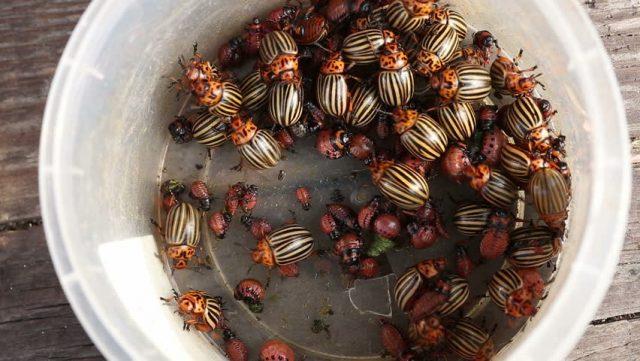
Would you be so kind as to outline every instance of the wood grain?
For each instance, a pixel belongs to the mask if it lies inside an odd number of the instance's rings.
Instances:
[[[49,85],[61,53],[72,30],[89,1],[84,0],[64,1],[3,1],[0,5],[0,67],[0,117],[3,127],[0,137],[0,180],[0,193],[2,197],[0,204],[0,222],[21,218],[30,218],[39,216],[39,208],[37,186],[37,154],[41,121]]]
[[[36,226],[29,229],[17,231],[7,231],[0,234],[0,351],[0,360],[28,360],[48,358],[96,358],[101,356],[81,327],[73,313],[60,286],[48,253],[42,226]]]
[[[88,0],[9,0],[0,2],[0,117],[3,121],[3,129],[0,135],[0,278],[0,360],[52,359],[101,359],[100,355],[82,329],[70,308],[59,285],[51,264],[39,219],[40,214],[37,195],[37,151],[41,120],[49,84],[62,50],[77,20],[88,4]],[[569,360],[624,360],[637,359],[640,352],[640,249],[640,0],[591,0],[584,3],[611,57],[620,83],[629,121],[630,137],[634,143],[634,192],[626,241],[612,286],[596,317],[596,325],[590,326],[580,343],[571,355]]]

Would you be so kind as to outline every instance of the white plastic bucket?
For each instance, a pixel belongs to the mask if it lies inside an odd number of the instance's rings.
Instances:
[[[167,140],[166,128],[167,114],[175,113],[177,105],[165,89],[167,81],[161,77],[174,73],[177,54],[189,54],[191,40],[198,39],[213,50],[255,15],[264,14],[275,3],[262,1],[176,1],[158,0],[110,2],[94,0],[80,20],[62,56],[49,95],[42,132],[40,154],[40,191],[43,217],[50,250],[60,281],[78,318],[103,354],[110,359],[217,359],[223,356],[201,336],[182,331],[172,309],[158,302],[158,295],[166,295],[172,286],[154,255],[156,249],[148,222],[154,209],[150,201],[154,194]],[[527,64],[537,64],[544,71],[545,95],[560,112],[556,125],[566,134],[573,177],[568,237],[559,270],[548,297],[535,318],[498,357],[511,360],[551,360],[564,358],[575,345],[605,294],[612,277],[622,245],[630,195],[629,145],[624,111],[612,67],[597,34],[585,12],[576,1],[539,0],[535,1],[457,0],[451,3],[476,27],[490,29],[500,40],[501,46],[512,52],[524,47]]]

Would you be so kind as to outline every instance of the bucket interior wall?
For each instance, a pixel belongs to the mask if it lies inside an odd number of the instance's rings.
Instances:
[[[178,315],[159,301],[157,297],[169,295],[172,286],[155,255],[157,251],[149,220],[157,206],[153,203],[170,139],[165,127],[180,107],[173,92],[167,91],[168,77],[178,75],[177,56],[182,54],[188,57],[196,40],[206,57],[213,57],[219,44],[232,36],[255,15],[262,15],[276,3],[267,1],[148,1],[120,1],[115,7],[97,2],[87,11],[102,26],[91,26],[84,17],[76,31],[83,33],[83,41],[75,41],[65,54],[78,54],[62,58],[58,76],[68,77],[63,93],[56,95],[67,99],[58,110],[66,120],[56,124],[55,141],[62,144],[55,153],[47,155],[56,171],[50,190],[54,194],[56,213],[65,215],[56,234],[66,240],[82,240],[63,243],[66,249],[54,251],[63,257],[57,264],[66,292],[77,292],[74,307],[81,312],[92,309],[95,318],[83,321],[99,324],[90,329],[91,336],[104,340],[101,349],[112,357],[136,356],[152,359],[175,358],[213,359],[221,353],[195,332],[182,332]],[[545,304],[527,329],[509,345],[513,350],[542,323],[570,274],[572,262],[578,253],[592,202],[592,182],[596,121],[589,115],[595,103],[589,101],[599,93],[598,82],[580,76],[583,65],[600,55],[584,47],[566,23],[584,14],[571,14],[572,7],[550,1],[455,0],[450,2],[476,29],[487,29],[497,36],[502,47],[512,54],[524,47],[523,66],[539,65],[547,89],[541,92],[559,112],[555,124],[566,136],[574,182],[567,240],[558,274]],[[555,340],[548,340],[548,350],[539,350],[541,356],[553,354]],[[563,14],[562,21],[556,21],[552,14]]]

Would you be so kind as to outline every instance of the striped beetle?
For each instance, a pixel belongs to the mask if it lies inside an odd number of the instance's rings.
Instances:
[[[224,320],[222,310],[221,297],[213,297],[209,295],[204,291],[198,290],[192,290],[180,295],[174,291],[173,298],[178,305],[178,311],[182,316],[188,318],[184,320],[183,329],[188,331],[191,325],[199,331],[207,333],[221,327]],[[166,302],[170,301],[168,299],[160,298]]]
[[[399,308],[406,312],[412,309],[416,299],[423,290],[424,280],[433,280],[443,271],[446,266],[446,260],[443,258],[434,258],[422,261],[406,270],[404,274],[397,279],[394,288],[394,298]]]
[[[298,56],[298,48],[292,36],[286,32],[277,30],[266,34],[261,43],[259,50],[260,61],[265,65],[272,64],[279,56],[288,55]]]
[[[385,44],[395,42],[397,38],[395,34],[389,30],[371,29],[367,29],[351,34],[344,39],[342,50],[343,54],[348,61],[359,65],[362,64],[371,64],[379,61],[379,57],[383,49]]]
[[[407,55],[396,42],[385,44],[383,53],[380,57],[379,65],[381,69],[377,75],[377,84],[378,94],[382,102],[390,106],[402,106],[407,104],[413,96],[415,90],[413,73],[411,69]]]
[[[447,299],[446,302],[439,306],[437,310],[438,315],[444,317],[452,314],[463,306],[468,299],[470,293],[469,288],[469,284],[467,280],[456,275],[447,275],[443,278],[448,287]]]
[[[476,116],[473,107],[468,103],[452,103],[447,106],[439,107],[437,111],[437,115],[439,122],[447,133],[449,139],[464,142],[471,137],[476,127]]]
[[[474,64],[456,64],[445,69],[435,74],[431,78],[430,82],[432,87],[438,94],[442,101],[447,102],[473,102],[482,100],[490,94],[492,88],[491,83],[491,77],[488,71],[482,67]]]
[[[240,85],[240,89],[243,97],[243,106],[248,111],[254,111],[262,108],[266,102],[268,93],[268,85],[263,79],[259,70],[254,70],[247,75],[242,81]]]
[[[528,95],[532,93],[538,83],[544,88],[545,87],[536,80],[542,74],[536,74],[529,77],[524,76],[524,73],[534,71],[537,66],[522,70],[518,66],[518,62],[522,56],[523,50],[521,49],[517,56],[513,60],[503,56],[499,47],[497,56],[492,65],[490,70],[492,86],[494,87],[496,97],[500,98],[504,95],[510,95],[516,97]]]
[[[425,204],[429,198],[429,187],[425,178],[420,174],[405,164],[388,161],[382,161],[372,164],[370,167],[373,183],[377,186],[381,193],[400,208],[406,210],[414,210]]]
[[[173,260],[173,269],[182,269],[186,268],[188,263],[195,255],[200,241],[201,223],[201,213],[188,203],[181,202],[171,208],[167,215],[164,231],[164,238],[167,245],[166,251],[169,258]]]
[[[304,94],[300,81],[280,81],[271,86],[268,96],[268,111],[270,116],[274,123],[284,127],[288,127],[294,125],[300,121],[303,112]]]
[[[309,257],[312,253],[314,245],[314,241],[310,232],[302,226],[295,224],[290,224],[279,228],[273,231],[260,240],[252,253],[252,258],[255,263],[262,264],[269,268],[276,266],[284,266],[296,263]]]
[[[452,28],[456,33],[459,40],[462,41],[466,36],[468,28],[468,24],[462,15],[458,12],[447,7],[436,8],[431,17],[431,22],[434,22],[438,24],[446,25]]]
[[[193,125],[193,137],[197,142],[210,148],[215,148],[224,144],[227,140],[227,126],[221,117],[213,115],[205,111],[191,113],[188,117],[189,122]]]
[[[484,164],[479,164],[475,169],[475,174],[469,183],[472,188],[479,192],[483,199],[495,207],[503,209],[508,209],[513,206],[518,197],[517,190],[517,186],[501,171],[497,169],[492,169]]]
[[[557,230],[563,228],[563,224],[567,217],[567,208],[569,204],[570,192],[569,185],[564,175],[558,170],[556,166],[541,159],[536,159],[533,163],[532,167],[534,172],[529,181],[529,191],[532,196],[534,205],[541,219],[550,227]]]
[[[346,125],[361,128],[366,126],[374,120],[381,107],[381,104],[376,91],[373,87],[361,84],[358,84],[349,98],[348,107],[344,117]]]
[[[560,237],[556,237],[551,229],[545,226],[525,226],[513,230],[510,234],[510,245],[506,253],[506,259],[512,266],[520,268],[536,268],[545,264],[555,257],[560,251],[562,247]]]
[[[525,184],[528,182],[531,172],[531,154],[512,144],[505,143],[502,148],[501,153],[501,163],[506,172],[514,179],[521,184]]]
[[[488,286],[488,290],[490,297],[495,304],[506,314],[513,317],[531,316],[536,313],[536,308],[534,304],[534,294],[526,287],[522,278],[514,268],[507,268],[497,271],[492,277]]]
[[[316,98],[319,106],[324,112],[335,117],[342,117],[347,112],[349,92],[347,86],[347,77],[345,74],[345,65],[340,52],[333,52],[321,67],[316,82]]]
[[[396,108],[393,112],[394,127],[396,132],[400,135],[400,141],[403,147],[414,156],[423,160],[432,161],[437,159],[446,150],[447,142],[447,135],[442,127],[432,118],[428,115],[412,109],[408,109]]]
[[[435,4],[437,0],[422,1],[416,0],[394,0],[386,8],[387,21],[392,28],[396,29],[402,34],[412,33],[426,25],[435,9]]]
[[[459,45],[459,40],[454,28],[441,24],[435,24],[429,28],[429,30],[422,39],[418,53],[412,67],[418,75],[429,77],[433,74],[443,69],[446,65],[453,57]]]
[[[493,343],[489,334],[477,326],[469,319],[462,319],[446,332],[446,345],[451,351],[465,360],[488,361],[492,358],[495,352]]]
[[[545,126],[545,118],[535,98],[526,96],[528,97],[519,97],[514,102],[507,106],[504,117],[505,121],[505,129],[507,133],[513,137],[517,143],[522,144],[526,143],[530,134],[534,129]]]
[[[257,169],[264,169],[274,167],[279,161],[282,155],[280,146],[270,133],[257,127],[250,118],[243,120],[241,116],[237,115],[231,120],[231,126],[232,132],[230,137],[241,156]]]
[[[453,217],[453,222],[459,232],[468,236],[474,236],[479,234],[484,231],[489,223],[489,218],[494,211],[492,207],[481,203],[477,203],[465,202],[458,206]]]
[[[207,107],[212,114],[220,116],[230,116],[234,115],[238,112],[242,105],[243,98],[239,87],[234,82],[226,80],[207,79],[194,82],[193,89],[193,94],[195,95],[197,105],[203,106]]]

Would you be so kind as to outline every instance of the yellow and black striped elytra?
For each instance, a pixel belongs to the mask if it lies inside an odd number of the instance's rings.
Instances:
[[[282,227],[272,232],[266,237],[269,247],[270,247],[277,265],[287,265],[296,263],[307,258],[311,255],[314,245],[314,241],[310,232],[302,226],[295,224],[291,224]]]
[[[189,116],[189,120],[193,125],[193,137],[197,142],[210,148],[215,148],[224,144],[227,140],[227,127],[222,118],[211,114],[207,111],[201,111]]]
[[[449,276],[444,277],[450,288],[446,302],[439,306],[437,310],[440,316],[447,316],[452,314],[463,306],[468,299],[470,294],[468,281],[465,279],[455,275],[449,275]]]
[[[242,94],[239,87],[235,83],[228,81],[222,81],[222,97],[218,103],[208,108],[209,112],[215,115],[224,117],[231,116],[235,115],[240,109],[242,105],[243,99]]]
[[[284,81],[280,81],[271,86],[268,96],[268,112],[273,122],[281,126],[286,127],[296,124],[300,120],[303,110],[304,95],[302,86],[298,82]]]
[[[460,357],[466,360],[490,360],[494,352],[494,346],[489,334],[476,325],[469,319],[462,319],[456,323],[453,327],[449,329],[446,335],[446,344],[447,348]]]
[[[212,297],[208,295],[204,295],[205,302],[206,306],[203,316],[204,321],[213,329],[218,328],[223,320],[222,313],[222,306],[219,297]]]
[[[465,39],[468,29],[468,25],[466,21],[462,15],[458,12],[452,9],[448,8],[440,8],[442,9],[437,9],[433,16],[434,20],[441,24],[446,25],[452,28],[456,33],[460,41]]]
[[[479,101],[487,97],[491,91],[491,78],[487,70],[480,66],[472,64],[462,64],[455,67],[458,78],[458,91],[454,99],[457,102],[470,102]]]
[[[383,30],[377,29],[367,29],[351,34],[344,39],[342,50],[344,56],[349,62],[357,64],[368,64],[377,63],[379,60],[379,56],[386,42],[391,40],[386,38]]]
[[[510,209],[514,204],[518,197],[517,190],[517,186],[501,171],[497,169],[492,169],[489,181],[480,190],[480,194],[486,202],[498,208],[505,209]]]
[[[414,156],[420,159],[430,161],[436,160],[446,149],[448,140],[444,129],[435,120],[425,113],[420,113],[414,125],[409,129],[403,132],[400,136],[401,143],[406,150]]]
[[[359,128],[365,127],[373,121],[381,107],[381,104],[376,91],[373,87],[365,85],[358,84],[349,99],[349,106],[344,118],[347,125]]]
[[[531,163],[531,155],[522,149],[512,144],[505,143],[501,150],[501,163],[506,172],[517,181],[521,183],[527,183],[530,175]]]
[[[316,98],[319,106],[324,112],[335,117],[342,117],[348,109],[349,91],[347,85],[346,76],[343,74],[325,74],[319,73],[316,82]]]
[[[401,33],[411,33],[423,27],[428,21],[428,17],[420,16],[413,16],[406,8],[401,0],[396,0],[389,4],[386,10],[387,20],[389,24],[392,28],[397,30]]]
[[[507,260],[512,266],[520,268],[536,268],[544,265],[556,256],[559,251],[560,245],[554,243],[558,240],[551,229],[545,226],[525,226],[516,229],[510,232],[510,245],[505,254]]]
[[[414,267],[411,267],[406,270],[404,274],[397,279],[394,288],[394,296],[396,303],[401,310],[408,311],[408,303],[413,300],[418,290],[423,285],[423,280],[418,270]]]
[[[275,58],[281,55],[298,55],[298,48],[292,36],[286,32],[277,30],[268,33],[264,36],[259,49],[259,57],[263,64],[271,64]]]
[[[165,235],[165,241],[169,246],[186,245],[195,247],[200,243],[201,221],[201,213],[191,205],[183,202],[172,207],[167,214],[164,231]]]
[[[505,114],[505,130],[519,143],[525,142],[526,138],[530,131],[543,125],[545,121],[543,115],[538,106],[534,98],[526,96],[517,98],[513,103],[509,105]]]
[[[449,105],[439,108],[437,114],[439,122],[447,133],[449,139],[455,140],[463,142],[470,138],[474,131],[476,126],[476,116],[473,107],[468,103],[453,103]]]
[[[246,143],[237,146],[237,149],[241,156],[254,167],[258,169],[265,169],[274,167],[278,163],[282,156],[281,149],[275,138],[267,131],[259,129],[251,139]]]
[[[480,235],[487,227],[490,215],[494,212],[493,207],[479,203],[462,203],[457,209],[453,218],[453,222],[459,232],[468,236]]]
[[[378,87],[378,94],[381,101],[387,105],[394,107],[406,105],[410,101],[414,94],[415,86],[413,73],[409,65],[408,65],[398,70],[383,70],[378,73],[377,81]]]
[[[530,179],[529,186],[529,191],[532,196],[534,205],[540,217],[552,228],[558,228],[560,224],[566,218],[569,201],[570,191],[569,187],[563,175],[557,170],[553,168],[543,168],[536,171]]]
[[[514,269],[510,268],[498,270],[492,277],[488,286],[488,291],[491,299],[501,310],[505,310],[507,300],[513,291],[515,291],[523,287],[524,283],[522,279]]]
[[[414,63],[414,69],[423,76],[427,76],[440,70],[446,66],[452,59],[459,45],[459,40],[454,29],[446,25],[440,24],[436,24],[431,26],[423,38],[420,44],[420,50]]]
[[[408,210],[414,210],[424,205],[429,200],[429,187],[425,178],[420,174],[405,164],[398,163],[394,163],[384,169],[374,182],[382,194],[401,209]]]
[[[242,81],[240,85],[241,93],[243,97],[243,107],[249,111],[254,111],[263,107],[266,102],[268,93],[268,86],[263,80],[259,70],[255,70],[248,74]]]

